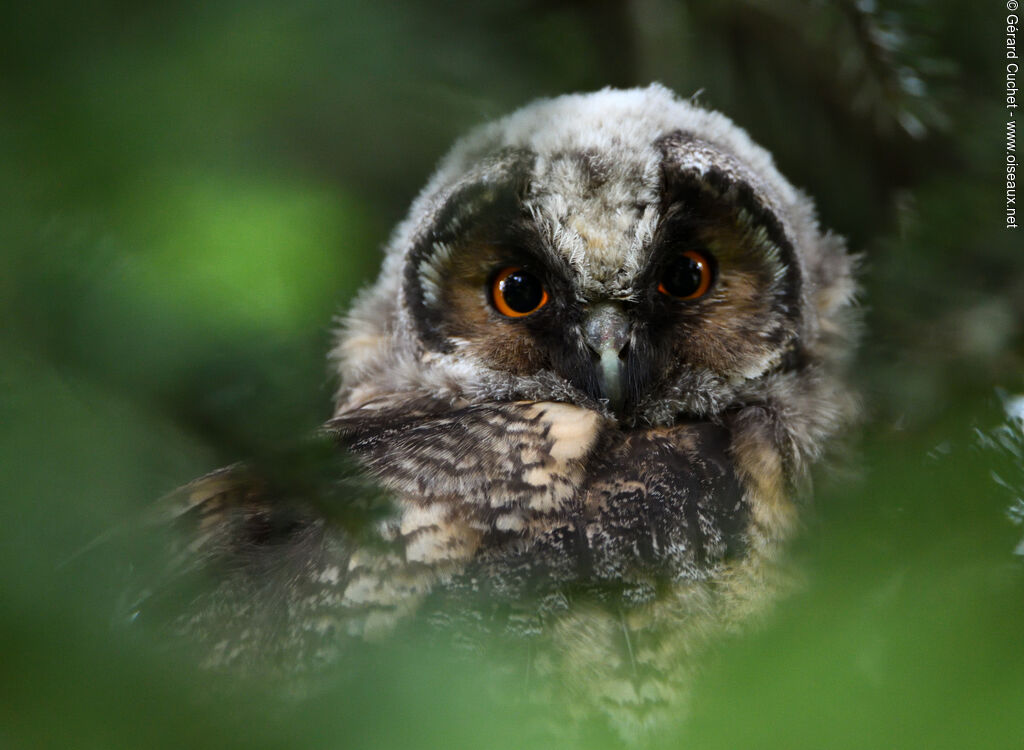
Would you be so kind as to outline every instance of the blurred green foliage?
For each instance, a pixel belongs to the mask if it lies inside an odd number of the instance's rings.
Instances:
[[[990,478],[985,453],[972,449],[972,429],[1000,421],[994,387],[1024,391],[1024,242],[1003,228],[1001,8],[966,2],[698,0],[489,0],[473,3],[204,2],[23,4],[9,10],[0,37],[0,601],[0,747],[524,747],[522,708],[500,697],[522,690],[483,668],[416,642],[376,652],[307,701],[287,702],[266,686],[243,686],[226,698],[160,650],[109,625],[120,584],[111,574],[129,557],[131,538],[75,554],[163,493],[200,473],[306,433],[327,416],[332,385],[324,364],[333,316],[373,274],[381,244],[449,143],[467,127],[544,95],[658,80],[733,117],[775,155],[783,172],[817,199],[823,221],[864,253],[865,338],[856,370],[868,412],[852,472],[822,472],[810,527],[794,550],[809,582],[758,630],[723,642],[697,687],[689,721],[671,729],[671,747],[1017,747],[1024,739],[1024,575],[1012,552],[1020,533],[1004,515],[1011,501]]]

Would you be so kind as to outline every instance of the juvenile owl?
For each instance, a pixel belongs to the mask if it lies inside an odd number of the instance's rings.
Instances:
[[[305,481],[296,471],[236,466],[200,479],[175,495],[173,515],[183,534],[172,571],[140,601],[139,609],[192,572],[202,581],[174,619],[175,628],[204,645],[207,664],[303,668],[344,656],[346,644],[384,636],[407,620],[420,618],[436,627],[544,640],[543,668],[557,674],[560,662],[573,664],[563,681],[587,707],[613,714],[625,707],[641,725],[685,691],[694,655],[708,636],[742,621],[769,599],[778,582],[778,547],[794,532],[808,469],[855,410],[841,373],[854,326],[852,262],[840,239],[819,229],[811,202],[778,174],[771,157],[732,122],[654,86],[541,100],[465,136],[447,155],[389,241],[379,279],[358,297],[340,330],[331,358],[341,379],[333,415],[318,438],[338,467]],[[366,510],[373,522],[351,523],[357,509]]]

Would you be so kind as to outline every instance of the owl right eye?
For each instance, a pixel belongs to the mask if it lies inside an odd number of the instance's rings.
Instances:
[[[500,270],[491,282],[491,299],[494,306],[502,315],[514,318],[528,316],[543,307],[549,300],[548,294],[543,284],[537,276],[519,266],[510,266]]]

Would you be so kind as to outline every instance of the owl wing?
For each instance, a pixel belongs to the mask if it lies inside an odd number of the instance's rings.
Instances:
[[[315,440],[257,463],[233,465],[208,474],[175,491],[158,502],[145,521],[143,535],[155,533],[165,554],[138,567],[124,603],[128,620],[173,630],[201,649],[200,661],[209,666],[257,666],[262,670],[280,665],[292,672],[296,664],[312,666],[331,657],[340,644],[334,632],[344,625],[339,606],[346,584],[349,557],[357,546],[374,546],[377,522],[391,511],[386,494],[362,473],[352,458],[328,440]]]

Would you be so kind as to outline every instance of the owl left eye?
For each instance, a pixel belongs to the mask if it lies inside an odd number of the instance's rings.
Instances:
[[[705,295],[711,286],[713,274],[712,261],[709,255],[699,250],[687,250],[674,258],[665,269],[658,284],[658,292],[682,300],[693,300]]]
[[[548,301],[548,294],[541,280],[535,275],[521,267],[512,266],[500,270],[491,283],[491,298],[496,310],[508,317],[522,317],[532,314],[544,306]]]

